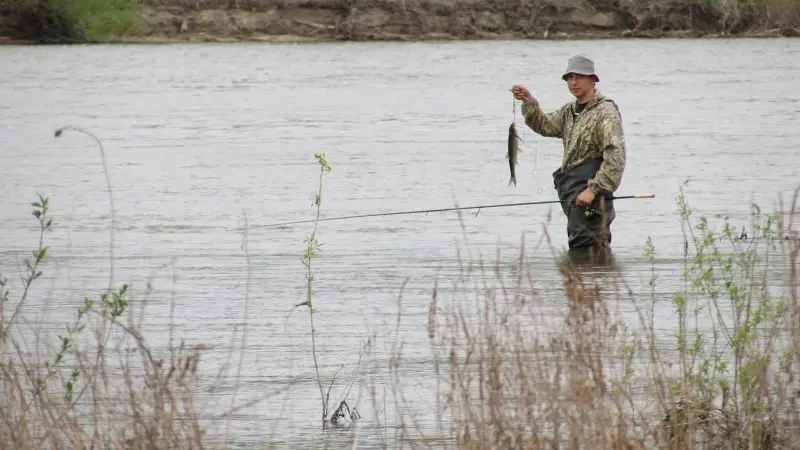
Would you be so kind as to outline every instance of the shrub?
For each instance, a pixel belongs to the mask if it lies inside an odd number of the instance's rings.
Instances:
[[[11,0],[11,4],[5,7],[5,11],[10,14],[16,24],[15,28],[20,37],[46,43],[55,42],[93,42],[128,34],[135,30],[138,23],[141,9],[140,0]]]

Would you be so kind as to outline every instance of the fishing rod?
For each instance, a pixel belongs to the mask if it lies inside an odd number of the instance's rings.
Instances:
[[[548,201],[524,202],[473,206],[430,209],[366,214],[335,217],[305,220],[252,226],[254,228],[271,227],[275,227],[296,224],[337,220],[353,219],[358,218],[377,217],[395,215],[406,215],[422,213],[441,212],[479,209],[480,210],[491,208],[532,205],[553,204],[569,202],[565,200],[550,200]],[[648,193],[643,194],[636,194],[625,196],[620,196],[608,198],[609,200],[638,199],[654,198],[656,194]]]

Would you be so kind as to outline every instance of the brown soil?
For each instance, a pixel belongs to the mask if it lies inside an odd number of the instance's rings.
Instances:
[[[145,0],[139,27],[135,34],[116,39],[123,42],[238,41],[261,41],[398,40],[470,39],[548,39],[628,37],[789,36],[800,36],[800,8],[794,0],[766,0],[756,9],[746,10],[733,0],[716,0],[711,6],[698,0],[340,0]],[[12,25],[0,15],[0,44],[5,36],[13,36]]]

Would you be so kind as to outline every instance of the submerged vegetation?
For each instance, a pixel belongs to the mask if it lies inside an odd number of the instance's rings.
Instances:
[[[350,427],[352,448],[360,448],[359,435],[386,432],[385,447],[452,447],[471,449],[585,447],[604,449],[785,449],[800,441],[800,379],[800,299],[798,295],[798,256],[800,241],[791,221],[798,201],[796,194],[789,214],[765,214],[753,207],[753,235],[745,239],[726,221],[718,228],[692,210],[681,188],[676,208],[684,237],[681,288],[672,293],[660,287],[658,250],[649,238],[644,249],[650,275],[645,290],[629,286],[612,267],[589,271],[557,256],[563,302],[541,295],[535,272],[526,265],[524,240],[511,279],[500,257],[493,266],[467,252],[456,278],[437,282],[433,287],[426,326],[432,354],[427,363],[437,388],[428,402],[408,401],[405,375],[403,344],[396,341],[388,355],[376,355],[377,332],[363,351],[338,403],[329,403],[336,378],[322,380],[317,357],[312,264],[320,248],[316,224],[305,241],[306,297],[290,310],[308,310],[315,377],[291,380],[306,387],[309,396],[320,396],[322,426]],[[74,318],[56,338],[21,316],[32,286],[45,280],[51,255],[46,236],[59,222],[50,215],[50,200],[43,194],[32,205],[38,230],[32,255],[25,260],[19,288],[0,275],[0,409],[0,442],[10,448],[221,448],[209,428],[224,426],[227,443],[233,414],[280,393],[272,392],[238,405],[234,399],[227,411],[209,416],[199,410],[198,397],[203,394],[201,353],[211,347],[170,342],[168,348],[154,346],[142,329],[142,318],[132,312],[145,306],[151,287],[139,298],[131,298],[127,283],[81,300],[59,299],[76,305]],[[346,400],[354,382],[367,386],[377,416],[364,418]],[[392,392],[399,423],[382,423],[376,412],[387,407],[376,393],[386,388]],[[314,202],[317,219],[322,203],[322,179],[332,168],[323,154],[314,154],[320,171]],[[52,350],[41,359],[30,353],[31,336],[52,344]],[[388,386],[360,375],[361,356],[369,360],[372,374],[385,373]],[[432,411],[437,418],[434,428],[416,421],[414,409]],[[250,284],[250,259],[245,225],[243,246]],[[401,329],[404,318],[399,303],[394,331]]]

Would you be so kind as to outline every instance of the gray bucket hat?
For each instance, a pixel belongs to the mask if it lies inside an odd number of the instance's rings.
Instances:
[[[583,55],[576,55],[569,59],[566,70],[562,76],[562,80],[566,80],[568,73],[574,73],[584,75],[589,75],[594,76],[595,80],[599,82],[599,78],[595,72],[594,64],[593,60]]]

